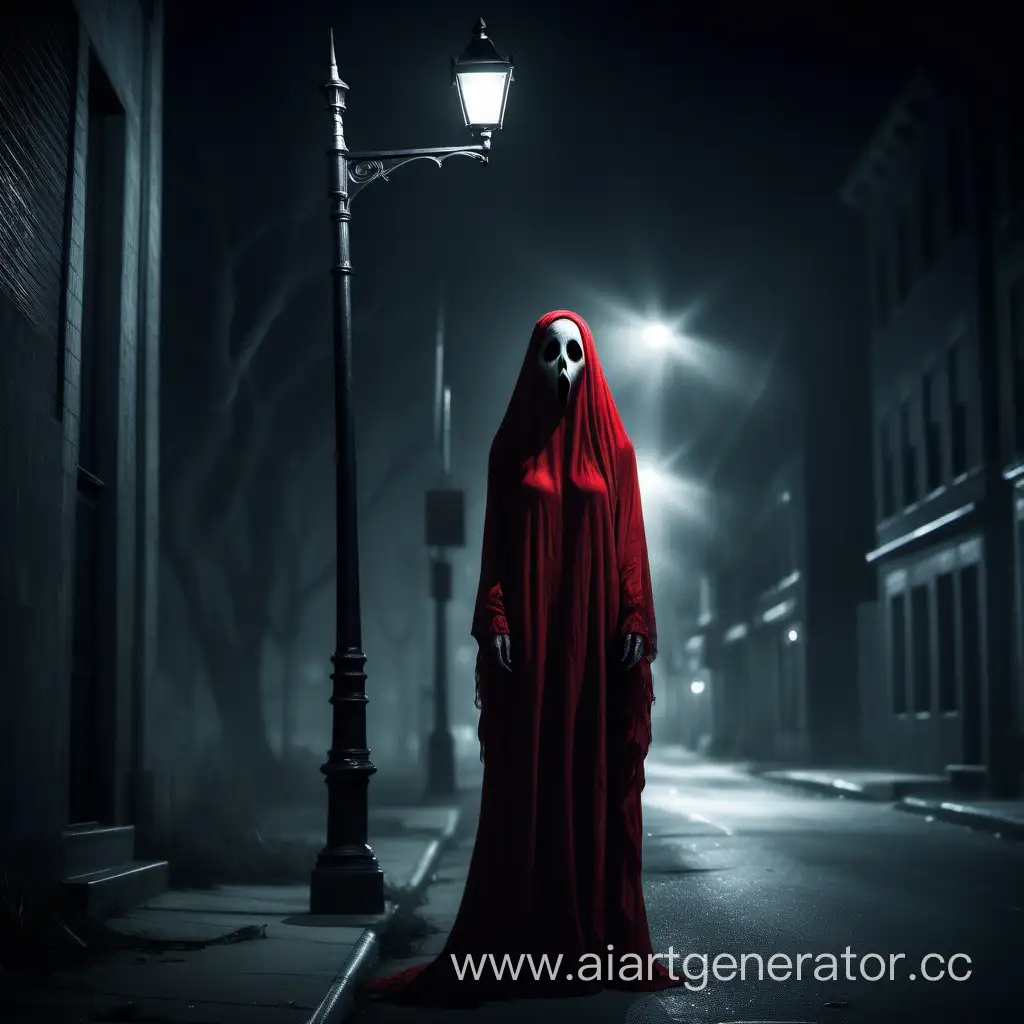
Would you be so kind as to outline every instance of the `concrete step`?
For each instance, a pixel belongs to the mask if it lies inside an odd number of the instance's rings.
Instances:
[[[987,773],[984,765],[968,764],[952,764],[945,767],[953,793],[960,796],[980,796],[985,792],[987,780]]]
[[[73,916],[85,916],[102,920],[141,905],[168,889],[169,866],[167,861],[133,861],[65,878],[62,885],[66,908]]]
[[[112,865],[119,865],[132,861],[135,855],[135,829],[132,825],[117,826],[101,825],[96,822],[70,826],[64,829],[62,836],[63,878],[99,871]]]

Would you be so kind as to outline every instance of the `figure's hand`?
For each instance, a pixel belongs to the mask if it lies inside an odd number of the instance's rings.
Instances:
[[[502,668],[511,673],[512,671],[510,644],[510,636],[506,633],[494,635],[492,642],[497,659]]]
[[[644,640],[643,636],[633,633],[628,633],[625,638],[622,663],[626,670],[632,669],[642,658],[644,654]]]

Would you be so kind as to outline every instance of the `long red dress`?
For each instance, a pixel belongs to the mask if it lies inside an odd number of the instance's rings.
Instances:
[[[641,884],[643,764],[651,741],[652,662],[657,655],[657,636],[635,454],[602,371],[589,327],[576,313],[557,309],[538,320],[508,409],[491,447],[481,569],[472,633],[480,645],[477,668],[480,737],[484,774],[478,832],[460,910],[442,954],[433,961],[369,983],[369,991],[392,1002],[453,1005],[537,995],[581,994],[605,987],[650,990],[679,985],[653,957]],[[582,378],[567,410],[553,414],[537,362],[538,346],[549,324],[564,316],[579,325],[585,357]],[[527,960],[515,981],[486,966],[478,980],[459,980],[453,962],[488,954],[512,964],[544,953],[562,957],[558,982],[533,977]],[[622,668],[623,636],[631,631],[645,637],[645,656],[631,671]],[[512,674],[499,666],[490,642],[497,631],[510,633]],[[615,977],[607,976],[609,956],[637,955],[616,961]]]

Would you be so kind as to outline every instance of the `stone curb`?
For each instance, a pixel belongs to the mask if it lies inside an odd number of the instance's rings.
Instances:
[[[940,801],[908,796],[894,804],[897,809],[914,814],[933,817],[944,822],[968,826],[977,830],[992,833],[1002,838],[1024,841],[1024,821],[981,808],[948,801]]]
[[[342,1024],[351,1010],[361,987],[377,965],[381,941],[402,905],[391,903],[379,924],[372,928],[365,929],[346,959],[320,1004],[306,1024]],[[416,901],[429,885],[439,860],[450,844],[460,821],[462,809],[454,808],[448,822],[440,836],[429,843],[417,864],[406,890],[408,900]]]
[[[986,809],[953,801],[899,794],[899,784],[875,789],[845,780],[817,777],[810,773],[769,770],[754,770],[751,774],[764,781],[829,795],[879,803],[888,803],[898,810],[923,816],[929,816],[946,823],[962,825],[1007,839],[1024,841],[1024,821]]]
[[[822,794],[879,803],[892,802],[899,799],[891,790],[884,792],[866,787],[860,784],[837,778],[829,779],[798,772],[753,769],[751,774],[760,780]]]

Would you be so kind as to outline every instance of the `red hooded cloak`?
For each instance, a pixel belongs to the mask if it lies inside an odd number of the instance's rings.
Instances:
[[[635,454],[599,362],[590,328],[577,313],[556,309],[538,320],[505,417],[491,446],[480,580],[471,633],[479,643],[477,678],[483,784],[478,832],[460,910],[443,952],[435,961],[371,983],[370,991],[411,1003],[583,992],[603,987],[653,989],[679,984],[653,959],[641,883],[643,763],[651,741],[652,663],[657,654],[657,632]],[[642,978],[636,980],[635,957],[622,961],[625,978],[538,984],[525,965],[517,981],[485,969],[479,981],[457,980],[451,959],[492,954],[500,964],[503,955],[562,955],[561,975],[574,973],[583,954],[598,954],[605,968],[611,955],[638,954],[643,960]],[[538,348],[549,325],[558,318],[572,319],[580,329],[586,359],[567,410],[554,409],[538,364]],[[621,664],[626,633],[644,636],[644,657],[628,673]],[[512,673],[499,666],[491,641],[502,631],[510,635]]]

